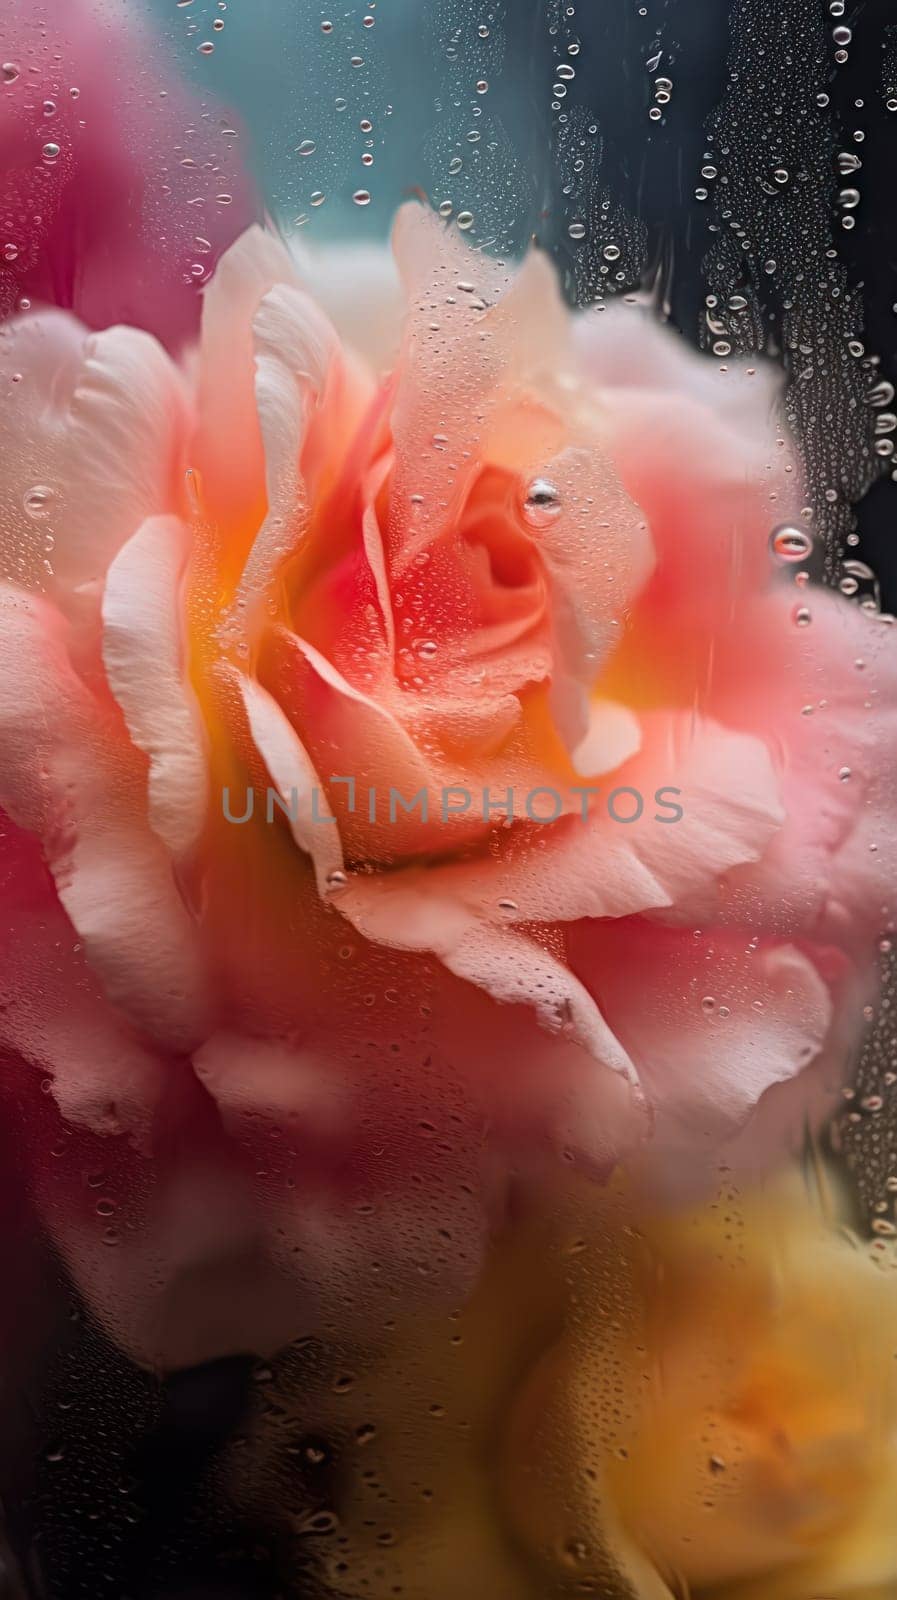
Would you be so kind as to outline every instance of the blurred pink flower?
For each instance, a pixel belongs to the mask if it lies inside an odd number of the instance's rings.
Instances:
[[[210,276],[219,254],[258,213],[258,202],[241,158],[237,124],[221,107],[201,99],[181,82],[160,38],[88,0],[8,0],[4,20],[0,77],[0,316],[10,316],[24,299],[69,308],[88,326],[98,328],[120,322],[147,329],[173,349],[195,333],[199,318],[201,284]]]

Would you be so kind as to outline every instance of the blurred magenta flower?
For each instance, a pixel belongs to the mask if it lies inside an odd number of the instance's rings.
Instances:
[[[69,308],[94,329],[122,321],[146,329],[174,348],[192,335],[198,326],[201,290],[219,255],[258,213],[259,205],[240,155],[238,126],[221,107],[200,100],[179,80],[161,41],[87,0],[10,0],[0,54],[0,316],[9,316],[25,299]]]

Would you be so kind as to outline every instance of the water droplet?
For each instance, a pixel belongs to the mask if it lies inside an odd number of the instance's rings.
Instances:
[[[18,78],[20,70],[17,64],[10,62],[3,62],[1,70],[4,83],[11,84]]]
[[[859,169],[862,164],[860,157],[852,152],[839,152],[837,159],[837,164],[839,172],[844,176]]]
[[[850,44],[852,37],[852,32],[850,28],[844,25],[834,27],[832,37],[835,44],[841,47],[845,47]]]
[[[473,227],[474,219],[473,214],[469,211],[461,211],[457,218],[457,225],[460,230],[464,231],[468,231]]]
[[[212,41],[203,41],[197,46],[198,52],[206,56],[210,55],[214,52],[215,46]]]
[[[537,478],[529,485],[524,502],[523,513],[526,521],[532,527],[541,528],[550,524],[561,510],[561,501],[559,492],[555,485],[543,478]]]
[[[859,205],[861,197],[858,189],[852,188],[846,188],[839,192],[838,199],[839,205],[844,209],[850,210],[854,209]]]
[[[571,238],[575,240],[580,240],[584,238],[586,234],[586,224],[582,221],[572,221],[568,227],[568,233]]]
[[[609,261],[615,261],[619,259],[621,254],[620,248],[614,244],[609,244],[604,247],[603,254],[604,258]]]
[[[804,627],[809,625],[812,619],[811,613],[807,607],[803,606],[796,606],[792,612],[792,619],[796,626],[800,627]]]
[[[359,189],[354,192],[352,197],[355,204],[359,206],[367,206],[371,200],[371,195],[369,191],[365,189]]]
[[[333,870],[326,876],[326,886],[328,891],[335,892],[345,887],[348,881],[346,873],[340,870]]]
[[[45,485],[35,485],[27,491],[23,498],[23,504],[27,514],[37,521],[44,518],[50,514],[54,497],[53,489]]]
[[[297,153],[303,157],[309,157],[315,153],[316,145],[314,141],[310,139],[303,139],[297,147]]]
[[[806,530],[790,525],[784,525],[774,530],[770,540],[770,547],[774,556],[781,562],[790,563],[806,560],[812,550],[812,538]]]
[[[54,141],[49,141],[42,147],[42,156],[46,162],[52,162],[56,160],[61,152],[61,147]]]
[[[483,79],[476,82],[476,90],[477,94],[482,95],[486,94],[488,91],[489,85],[487,80]]]

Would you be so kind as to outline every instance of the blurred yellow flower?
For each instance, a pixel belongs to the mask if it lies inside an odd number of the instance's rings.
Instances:
[[[293,1413],[332,1453],[332,1534],[315,1545],[323,1593],[377,1600],[647,1600],[894,1600],[897,1595],[897,1257],[888,1239],[863,1240],[848,1227],[847,1210],[822,1173],[809,1189],[796,1167],[746,1194],[733,1191],[698,1209],[649,1213],[620,1179],[603,1188],[577,1179],[507,1196],[505,1215],[474,1294],[453,1310],[403,1306],[358,1349],[312,1345],[280,1379],[276,1428],[260,1423],[260,1448],[234,1458],[232,1491],[245,1513],[257,1515],[294,1465],[278,1452],[296,1434],[282,1425]],[[305,1561],[316,1522],[296,1513],[296,1561]]]
[[[535,1365],[516,1397],[503,1451],[504,1503],[518,1537],[547,1570],[578,1575],[566,1592],[663,1600],[892,1600],[897,1593],[897,1274],[891,1249],[868,1249],[834,1219],[793,1174],[751,1197],[735,1196],[695,1213],[642,1219],[617,1196],[604,1202],[617,1216],[593,1217],[572,1274],[565,1331]],[[607,1588],[607,1573],[615,1567],[620,1577]]]

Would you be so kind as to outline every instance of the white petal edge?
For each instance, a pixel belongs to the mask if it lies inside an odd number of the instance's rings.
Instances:
[[[103,601],[103,656],[109,685],[125,716],[133,742],[149,757],[149,821],[156,834],[178,858],[186,855],[199,839],[207,813],[209,790],[207,740],[200,709],[186,674],[186,626],[181,590],[191,539],[190,528],[176,517],[150,518],[121,550],[109,570]]]

